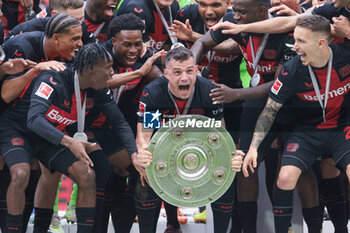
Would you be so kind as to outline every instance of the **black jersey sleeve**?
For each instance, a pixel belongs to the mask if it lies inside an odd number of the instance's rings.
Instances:
[[[192,11],[194,4],[190,4],[186,6],[178,11],[175,19],[183,23],[188,19],[190,20],[190,25],[193,25],[191,24],[195,22],[192,22],[191,18],[193,13],[192,12],[194,11]]]
[[[16,38],[12,38],[12,40],[9,40],[4,43],[4,51],[6,55],[5,61],[7,61],[11,59],[20,58],[27,59],[31,59],[28,55],[27,53],[31,51],[29,51],[22,48],[25,48],[24,43],[21,47],[17,42],[16,44]],[[17,77],[21,76],[27,72],[26,70],[23,71],[17,74],[11,75],[7,75],[2,79],[6,80],[9,79],[13,79]]]
[[[156,111],[157,109],[157,107],[153,104],[156,102],[152,101],[152,93],[146,85],[140,97],[139,104],[137,112],[138,122],[141,122],[141,124],[144,120],[144,112],[147,111]]]
[[[206,87],[205,90],[203,98],[204,98],[205,96],[208,101],[206,104],[206,113],[205,115],[210,118],[215,118],[216,120],[220,120],[224,117],[223,108],[223,104],[219,104],[215,102],[212,101],[210,96],[208,95],[210,94],[212,89],[216,88],[216,86],[212,83],[205,79],[204,82],[208,82],[209,83],[204,86]]]
[[[282,45],[281,43],[282,49],[282,54],[280,62],[280,64],[284,64],[295,56],[296,54],[295,50],[293,50],[293,48],[295,41],[292,33],[288,33],[284,36],[283,43]]]
[[[44,18],[36,18],[26,22],[20,24],[13,28],[7,35],[5,39],[5,41],[17,35],[27,32],[37,31],[41,31],[44,32],[45,30],[46,23],[48,22],[50,18],[46,17]]]
[[[332,18],[332,14],[334,10],[334,4],[331,2],[326,2],[322,5],[318,6],[313,9],[312,14],[315,15],[320,15],[330,20]]]
[[[232,34],[223,34],[222,31],[224,29],[219,29],[215,31],[211,30],[210,33],[211,36],[214,41],[219,44],[224,41],[230,38],[232,38],[236,41],[238,41],[241,37],[241,35],[239,34],[234,35]],[[232,23],[236,23],[233,18],[233,13],[231,12],[229,12],[224,15],[225,16],[221,19],[223,22],[227,21]]]
[[[105,90],[98,91],[98,98],[96,104],[99,106],[106,117],[108,122],[112,127],[115,133],[119,135],[121,139],[123,144],[127,149],[130,155],[136,152],[137,154],[137,150],[134,136],[130,126],[124,117],[123,113],[122,113],[117,105],[114,101],[111,92],[108,88],[103,89]]]
[[[295,69],[297,69],[296,65],[295,65],[299,58],[299,56],[298,56],[289,61],[284,65],[270,90],[269,95],[269,97],[273,99],[275,101],[282,104],[286,102],[288,98],[296,93],[296,88],[297,78],[299,78],[295,76]]]
[[[35,82],[30,101],[30,105],[27,117],[27,127],[32,131],[48,141],[55,145],[59,145],[64,133],[60,131],[53,125],[48,121],[45,115],[53,103],[53,99],[58,98],[57,90],[64,88],[59,82],[59,77],[54,77],[56,76],[54,71],[43,71],[37,78]],[[54,86],[50,80],[51,79],[55,84]]]

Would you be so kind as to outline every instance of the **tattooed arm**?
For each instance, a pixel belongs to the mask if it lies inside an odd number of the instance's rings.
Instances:
[[[257,166],[258,148],[270,129],[280,108],[284,105],[275,101],[270,98],[268,98],[266,105],[259,117],[257,121],[251,144],[248,152],[244,160],[242,169],[245,177],[250,176],[248,171],[247,166],[249,166],[251,172],[254,173],[254,169]]]

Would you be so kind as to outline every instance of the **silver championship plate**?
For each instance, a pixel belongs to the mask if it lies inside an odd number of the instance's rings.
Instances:
[[[236,151],[235,145],[230,135],[221,125],[221,121],[217,121],[204,116],[194,115],[186,115],[174,119],[166,123],[156,132],[152,138],[149,146],[149,150],[153,155],[153,163],[145,169],[151,186],[156,193],[165,201],[176,206],[189,207],[197,207],[206,205],[220,198],[227,190],[230,186],[235,176],[235,172],[231,168],[231,158],[235,155]]]

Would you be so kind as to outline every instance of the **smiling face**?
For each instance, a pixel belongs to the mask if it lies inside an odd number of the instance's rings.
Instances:
[[[115,0],[97,0],[94,4],[93,8],[96,10],[98,17],[103,21],[108,21],[112,19],[114,12],[117,7],[119,1]]]
[[[188,99],[191,93],[192,89],[195,84],[196,80],[196,76],[198,71],[197,67],[195,64],[193,57],[189,57],[188,59],[183,61],[179,61],[172,59],[168,62],[167,66],[164,70],[164,75],[169,81],[169,88],[172,94],[177,97],[183,99]]]
[[[83,44],[81,38],[82,40],[82,33],[81,26],[72,26],[67,33],[54,34],[52,38],[53,39],[55,44],[55,48],[60,57],[67,60],[72,60],[74,56],[78,50]]]
[[[142,37],[142,32],[139,30],[122,30],[112,38],[113,48],[114,52],[119,63],[126,67],[132,67],[140,57],[143,48]]]
[[[325,43],[327,43],[318,32],[314,32],[307,28],[297,26],[294,31],[294,33],[295,43],[293,48],[295,49],[298,55],[300,55],[300,59],[303,65],[308,66],[306,65],[318,66],[316,65],[318,62],[321,54],[322,48]],[[328,45],[327,48],[328,50]]]
[[[100,90],[106,87],[107,87],[107,81],[112,78],[112,76],[114,73],[112,66],[113,64],[114,63],[102,60],[101,60],[91,69],[87,70],[89,71],[84,72],[84,78],[88,78],[89,80],[89,87],[94,89],[96,90]]]
[[[198,0],[198,9],[199,13],[201,16],[203,21],[207,28],[209,28],[213,26],[217,23],[218,23],[220,19],[224,16],[228,7],[228,1],[226,0]]]
[[[233,11],[234,9],[234,18],[237,22],[239,24],[246,24],[262,20],[267,18],[267,8],[264,6],[260,6],[255,3],[254,0],[234,0],[232,6]],[[265,10],[263,9],[266,8]]]

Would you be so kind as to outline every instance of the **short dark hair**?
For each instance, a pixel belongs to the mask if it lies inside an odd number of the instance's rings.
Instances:
[[[112,20],[109,25],[109,35],[110,37],[114,37],[117,34],[122,30],[140,30],[142,33],[145,28],[145,25],[141,18],[132,13],[128,13],[130,14],[125,14],[118,16],[113,19]]]
[[[313,32],[319,32],[324,33],[327,37],[328,40],[331,34],[331,28],[329,20],[319,15],[309,15],[307,16],[303,16],[298,18],[296,26],[297,26],[309,29],[310,30]]]
[[[71,27],[81,27],[81,23],[76,19],[73,17],[66,14],[60,13],[58,14],[56,14],[52,17],[50,19],[47,23],[45,29],[45,36],[48,38],[52,38],[53,35],[57,33],[57,34],[66,33],[70,30]]]
[[[82,8],[84,5],[84,0],[49,0],[49,7],[50,13],[52,10],[61,9],[65,10],[69,8],[76,9]]]
[[[192,58],[194,57],[192,51],[189,49],[183,46],[178,46],[180,47],[177,47],[168,51],[165,57],[165,66],[167,66],[171,59],[175,60],[176,61],[184,61],[190,58],[191,56]]]
[[[263,5],[268,6],[269,5],[269,1],[267,0],[252,0],[252,2],[253,2],[260,6]]]
[[[75,69],[76,68],[77,72],[81,74],[84,71],[92,68],[101,61],[112,62],[112,57],[106,49],[101,45],[97,43],[89,43],[80,48],[76,55],[75,54],[74,65]]]

